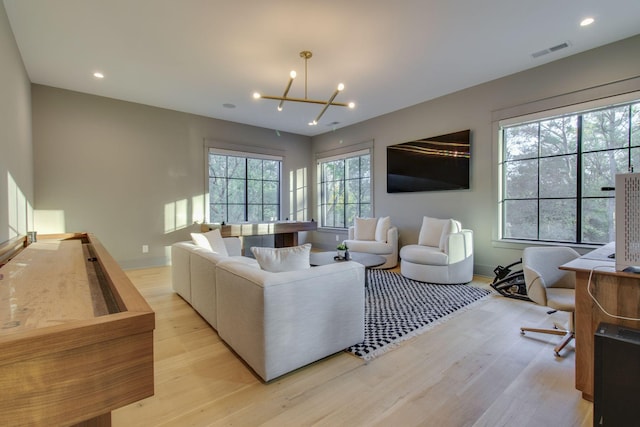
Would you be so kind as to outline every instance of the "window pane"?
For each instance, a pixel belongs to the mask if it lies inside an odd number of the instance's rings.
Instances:
[[[360,204],[360,217],[373,217],[372,206],[369,204],[365,204],[367,203],[363,204]]]
[[[210,204],[210,222],[217,222],[221,223],[227,220],[227,206],[224,204]]]
[[[583,114],[583,152],[623,147],[628,146],[629,138],[629,106],[613,108]]]
[[[346,159],[345,163],[346,169],[346,174],[345,178],[348,179],[356,178],[360,177],[360,157],[354,157],[352,158]]]
[[[222,178],[210,178],[209,182],[210,194],[210,203],[213,204],[227,203],[227,180]]]
[[[537,216],[538,204],[538,200],[511,200],[504,202],[504,216],[505,220],[503,228],[504,237],[509,238],[537,240],[538,236],[537,232],[538,224]]]
[[[635,148],[631,149],[631,164],[636,172],[640,170],[640,148]]]
[[[601,188],[606,186],[611,187],[615,185],[615,173],[627,172],[628,156],[628,150],[611,150],[605,151],[586,153],[583,156],[583,197],[598,197],[603,195]]]
[[[269,220],[269,218],[263,218],[263,207],[264,206],[260,205],[249,204],[248,207],[248,216],[247,220],[250,222],[259,222],[265,220]]]
[[[576,242],[576,199],[566,199],[564,200],[540,200],[540,219],[539,232],[540,240]]]
[[[513,199],[516,198],[528,198],[537,197],[538,190],[537,186],[538,180],[538,160],[527,160],[523,161],[516,161],[507,163],[504,168],[505,172],[504,184],[505,188],[505,198]]]
[[[228,163],[228,167],[227,176],[231,178],[238,178],[245,179],[246,163],[244,158],[234,157],[228,156],[227,159]]]
[[[636,104],[631,106],[632,119],[631,142],[631,146],[640,146],[640,103]]]
[[[543,198],[562,197],[576,197],[577,189],[576,187],[577,183],[576,171],[577,165],[577,156],[573,155],[563,156],[540,159],[540,188],[539,197]]]
[[[228,199],[229,203],[236,203],[238,204],[245,203],[246,200],[245,195],[245,181],[237,179],[230,179],[228,182]]]
[[[370,204],[371,200],[371,179],[367,177],[368,178],[363,178],[360,183],[360,197],[361,203]],[[360,215],[363,217],[366,215]]]
[[[540,123],[540,156],[547,156],[577,153],[577,116],[570,116],[568,117],[560,118],[544,121]]]
[[[254,204],[261,204],[263,201],[262,185],[262,181],[253,180],[249,180],[247,183],[248,189],[248,193],[247,202]]]
[[[614,211],[615,213],[615,197],[607,198],[587,199],[583,201],[582,232],[582,241],[586,243],[600,243],[604,244],[615,240]]]
[[[263,168],[262,170],[263,161],[260,159],[253,159],[249,158],[247,161],[247,178],[250,179],[261,180],[263,177]]]
[[[263,205],[263,210],[264,220],[273,221],[277,220],[278,218],[278,205]]]
[[[357,204],[360,198],[360,180],[348,180],[346,182],[345,203]]]
[[[263,179],[266,180],[279,181],[280,173],[280,161],[264,160],[263,163]]]
[[[504,129],[505,151],[504,149],[505,160],[510,160],[537,157],[538,155],[538,131],[539,127],[537,123],[532,123]]]
[[[227,210],[228,208],[228,222],[241,222],[245,221],[245,205],[229,204]]]
[[[227,156],[216,155],[211,153],[209,156],[209,176],[211,177],[215,176],[220,177],[227,177]]]
[[[278,182],[265,181],[263,185],[263,195],[264,199],[263,200],[265,204],[278,204]]]

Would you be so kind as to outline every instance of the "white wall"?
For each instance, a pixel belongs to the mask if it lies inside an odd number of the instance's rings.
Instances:
[[[597,98],[608,92],[625,91],[631,86],[640,91],[640,83],[629,79],[640,76],[640,35],[632,38],[471,88],[333,132],[312,138],[314,153],[374,139],[374,212],[376,216],[390,215],[399,229],[401,244],[416,243],[422,216],[455,217],[474,232],[475,272],[491,276],[496,264],[506,265],[520,258],[522,245],[502,245],[493,239],[497,222],[497,168],[497,141],[493,121],[513,108],[521,113],[553,108],[569,103]],[[462,191],[430,192],[390,194],[386,193],[386,146],[425,137],[436,136],[471,128],[472,140],[471,189]],[[335,247],[335,232],[319,233],[314,238],[318,245]],[[473,72],[473,64],[468,64],[469,72]],[[620,81],[618,85],[609,84]]]
[[[310,157],[310,138],[148,106],[38,85],[32,85],[36,208],[38,212],[49,211],[62,214],[64,231],[89,231],[96,235],[123,268],[163,265],[167,262],[168,246],[176,241],[189,239],[189,231],[200,231],[193,221],[202,218],[202,202],[205,191],[205,142],[227,148],[261,147],[268,152],[284,152],[283,173],[283,189],[289,189],[289,172],[306,168]],[[283,211],[286,217],[290,216],[291,206],[288,194],[283,195]],[[149,253],[142,253],[142,245],[149,245]]]
[[[18,235],[24,234],[31,225],[27,223],[29,211],[28,206],[33,204],[33,167],[31,127],[31,112],[30,83],[7,18],[3,3],[0,2],[0,193],[0,243]]]

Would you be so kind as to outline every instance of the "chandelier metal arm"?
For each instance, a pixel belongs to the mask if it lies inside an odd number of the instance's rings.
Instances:
[[[337,88],[330,98],[325,104],[323,108],[319,114],[313,122],[313,123],[317,124],[327,109],[330,105],[334,105],[333,102],[335,98],[340,91]]]
[[[335,92],[330,101],[324,101],[304,98],[284,97],[286,96],[280,97],[276,96],[262,95],[259,97],[266,99],[284,101],[298,102],[309,103],[324,105],[328,105],[345,107],[349,107],[349,103],[332,102],[333,98],[337,95],[338,91]]]

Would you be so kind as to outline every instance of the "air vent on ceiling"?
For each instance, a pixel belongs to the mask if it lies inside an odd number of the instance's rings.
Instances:
[[[531,55],[533,58],[537,58],[547,54],[561,50],[570,46],[570,43],[567,41],[551,47],[535,52]]]

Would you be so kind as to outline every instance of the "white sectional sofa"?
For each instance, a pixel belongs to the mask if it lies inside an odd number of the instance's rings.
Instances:
[[[228,254],[223,255],[198,246],[191,242],[180,242],[172,245],[172,278],[174,290],[184,299],[216,330],[220,336],[264,381],[268,381],[351,346],[364,340],[364,266],[353,261],[283,272],[264,271],[255,259],[240,256],[240,241],[234,238],[224,238]]]

